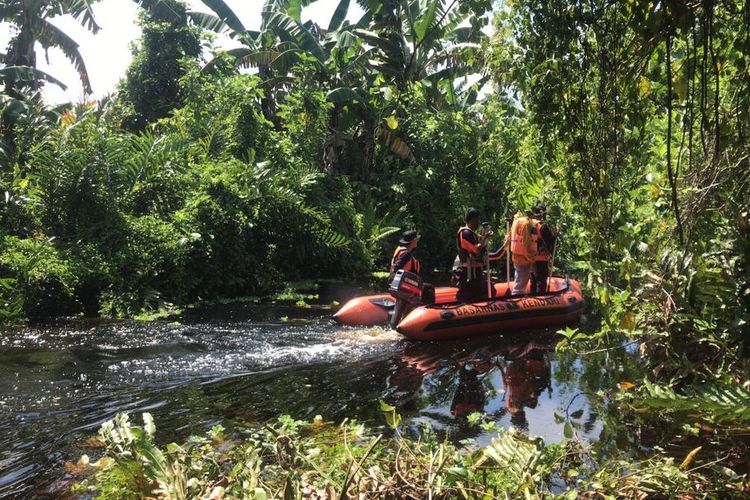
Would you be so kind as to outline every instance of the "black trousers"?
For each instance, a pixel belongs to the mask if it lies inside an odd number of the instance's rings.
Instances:
[[[533,269],[532,270],[531,293],[534,294],[541,294],[547,292],[547,282],[549,275],[549,261],[536,261]]]
[[[468,273],[466,267],[455,271],[458,275],[458,286],[457,301],[465,303],[485,300],[488,298],[487,293],[486,274],[480,269],[476,269],[474,279],[468,280]]]

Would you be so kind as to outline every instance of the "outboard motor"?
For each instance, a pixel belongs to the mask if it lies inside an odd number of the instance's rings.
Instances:
[[[397,300],[390,321],[390,326],[395,328],[400,321],[405,311],[413,305],[422,301],[422,290],[423,286],[421,278],[417,275],[408,271],[400,270],[396,272],[389,286],[389,293]]]

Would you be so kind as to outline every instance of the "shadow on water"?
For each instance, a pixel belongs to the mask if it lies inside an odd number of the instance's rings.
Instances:
[[[65,479],[64,462],[84,453],[97,454],[83,444],[105,420],[120,412],[151,412],[156,417],[159,441],[166,442],[204,431],[219,422],[231,429],[234,424],[265,420],[286,413],[305,420],[319,414],[329,419],[357,418],[375,426],[382,425],[378,399],[394,403],[414,428],[426,422],[453,441],[475,436],[481,444],[493,437],[468,421],[472,412],[486,413],[505,427],[515,426],[550,442],[562,440],[565,420],[573,419],[583,440],[601,440],[609,406],[600,398],[589,399],[589,394],[612,387],[633,369],[626,353],[579,358],[554,353],[554,338],[547,332],[520,332],[510,337],[493,336],[471,341],[416,343],[402,340],[395,332],[378,328],[356,329],[339,327],[330,320],[330,311],[277,305],[234,305],[189,313],[180,322],[81,322],[8,331],[0,335],[0,496],[37,496]],[[324,295],[325,303],[337,297],[335,290]],[[339,299],[351,295],[351,290],[338,290]],[[613,442],[619,437],[615,433],[606,437]]]

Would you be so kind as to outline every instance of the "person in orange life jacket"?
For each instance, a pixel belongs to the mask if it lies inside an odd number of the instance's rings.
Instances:
[[[515,272],[512,294],[517,295],[525,293],[529,283],[531,270],[536,258],[536,249],[532,242],[531,225],[531,220],[519,212],[515,217],[510,232],[510,245],[513,265]]]
[[[403,233],[401,238],[398,243],[400,245],[395,249],[390,266],[390,275],[389,282],[393,277],[397,271],[403,269],[419,275],[421,271],[421,263],[412,255],[417,246],[421,235],[415,230],[408,230]]]
[[[545,221],[546,211],[546,206],[538,200],[537,201],[531,211],[532,217],[531,225],[532,241],[536,246],[536,254],[534,266],[532,269],[532,279],[531,294],[541,294],[547,292],[547,284],[549,275],[550,257],[553,253],[557,236]]]
[[[487,293],[486,278],[483,271],[484,265],[484,256],[487,251],[487,241],[494,233],[490,231],[484,232],[481,236],[475,232],[480,223],[480,212],[471,207],[467,212],[465,218],[465,225],[459,228],[456,237],[458,256],[454,264],[454,276],[458,286],[457,301],[462,302],[472,302],[488,298]],[[490,260],[499,260],[503,254],[501,249],[489,255]]]

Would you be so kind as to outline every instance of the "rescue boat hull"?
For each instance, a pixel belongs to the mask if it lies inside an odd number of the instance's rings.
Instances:
[[[396,329],[406,337],[416,340],[437,340],[461,338],[521,330],[574,324],[579,321],[584,307],[584,302],[579,282],[554,276],[550,281],[550,293],[536,296],[509,296],[507,283],[495,283],[495,296],[493,300],[467,304],[456,304],[457,287],[436,288],[434,305],[417,307],[406,313]],[[375,326],[388,324],[390,314],[396,302],[388,293],[354,298],[347,302],[333,317],[341,324],[353,326]]]
[[[376,326],[389,324],[389,315],[395,305],[395,299],[389,294],[377,294],[353,298],[345,303],[333,317],[338,323],[350,326]],[[454,287],[437,287],[435,291],[435,305],[441,305],[455,303],[458,289]],[[495,296],[506,295],[508,289],[505,283],[495,283]]]
[[[444,340],[518,331],[553,326],[562,326],[576,324],[580,319],[585,304],[578,281],[570,280],[555,293],[534,296],[498,297],[492,300],[468,304],[454,304],[417,307],[406,315],[395,329],[404,336],[413,340]]]

